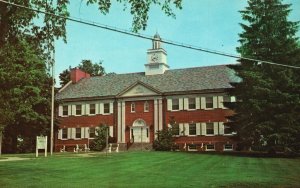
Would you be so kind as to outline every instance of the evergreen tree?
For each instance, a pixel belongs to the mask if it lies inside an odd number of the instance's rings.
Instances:
[[[231,126],[236,130],[244,146],[248,147],[259,146],[265,146],[268,148],[279,145],[296,149],[299,141],[300,127],[300,94],[299,69],[295,69],[256,62],[241,59],[240,64],[230,66],[242,80],[240,83],[232,83],[235,89],[229,91],[231,95],[237,96],[237,102],[231,106],[236,113],[231,119]],[[248,6],[245,10],[240,11],[243,19],[248,23],[241,23],[243,31],[240,35],[240,42],[241,46],[236,49],[243,57],[264,60],[289,65],[300,66],[299,48],[296,34],[298,27],[298,22],[292,22],[287,20],[288,16],[291,11],[288,4],[282,4],[281,0],[248,0]]]

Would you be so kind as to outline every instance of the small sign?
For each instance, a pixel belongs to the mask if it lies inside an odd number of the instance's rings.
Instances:
[[[45,151],[45,157],[47,157],[47,136],[37,136],[36,141],[36,157],[38,157],[38,150],[40,149],[44,149]]]

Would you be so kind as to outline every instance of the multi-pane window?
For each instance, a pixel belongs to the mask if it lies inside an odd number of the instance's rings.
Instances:
[[[144,104],[144,112],[149,112],[149,103],[146,101]]]
[[[63,116],[67,116],[68,114],[68,107],[69,106],[65,105],[63,107]]]
[[[179,128],[179,125],[178,124],[174,124],[172,127],[172,131],[174,135],[179,135],[179,130],[180,132]]]
[[[179,99],[172,99],[172,110],[179,110]]]
[[[106,114],[110,113],[110,103],[104,103],[103,107],[104,105],[104,109],[103,112]]]
[[[95,114],[96,112],[96,105],[94,104],[90,104],[89,107],[90,107],[89,112],[89,114]]]
[[[231,130],[230,126],[226,125],[224,125],[224,134],[232,134],[232,128]]]
[[[196,124],[189,124],[189,135],[196,135]]]
[[[206,134],[209,135],[213,135],[214,134],[214,130],[213,123],[206,123]]]
[[[213,108],[213,97],[206,97],[206,108]]]
[[[76,115],[81,115],[82,113],[82,106],[80,105],[76,105]]]
[[[62,139],[67,139],[68,135],[68,130],[67,132],[68,129],[67,128],[63,128],[62,131]]]
[[[228,150],[226,151],[231,150],[229,151],[233,150],[233,145],[231,144],[225,144],[224,146],[224,150]]]
[[[197,145],[195,144],[189,144],[188,146],[188,150],[191,151],[196,151],[197,149]]]
[[[81,128],[76,128],[76,131],[75,138],[81,138]]]
[[[131,112],[135,112],[135,103],[133,103],[135,102],[131,103]]]
[[[196,109],[196,102],[195,98],[189,98],[188,101],[188,105],[189,109]]]
[[[206,150],[215,150],[215,145],[213,144],[207,144],[206,146]]]
[[[94,138],[95,136],[95,128],[94,127],[90,127],[89,130],[89,138]]]

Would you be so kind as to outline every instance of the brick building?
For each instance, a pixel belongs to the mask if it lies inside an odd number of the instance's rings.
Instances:
[[[101,124],[108,125],[110,137],[125,148],[137,143],[152,144],[156,136],[156,132],[170,125],[170,121],[174,120],[177,124],[175,140],[179,150],[220,151],[234,150],[236,146],[231,128],[223,124],[233,112],[224,106],[224,102],[233,102],[235,98],[227,95],[225,90],[231,87],[230,82],[238,80],[233,71],[225,65],[169,70],[166,51],[161,46],[160,36],[156,34],[153,39],[152,49],[147,50],[147,62],[145,66],[145,72],[122,74],[111,74],[99,77],[92,77],[76,68],[71,70],[71,81],[58,92],[56,99],[59,103],[59,130],[55,140],[55,150],[59,151],[63,146],[72,147],[77,144],[88,144],[94,138],[95,128]]]

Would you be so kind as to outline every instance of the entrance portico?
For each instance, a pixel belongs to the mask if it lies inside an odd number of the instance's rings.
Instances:
[[[147,126],[145,121],[141,119],[138,119],[134,121],[132,126],[130,130],[130,134],[131,142],[138,143],[149,143],[150,141],[149,137],[150,135],[149,130],[149,126]]]

